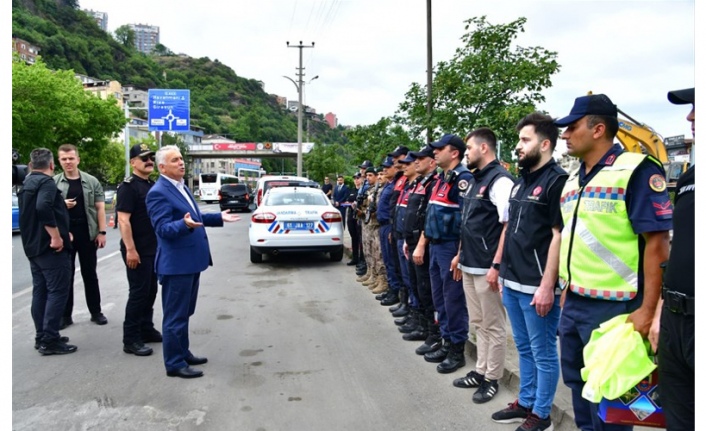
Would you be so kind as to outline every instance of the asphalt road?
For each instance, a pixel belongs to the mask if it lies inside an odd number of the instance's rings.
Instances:
[[[91,323],[82,293],[82,280],[77,276],[74,324],[63,331],[79,349],[72,355],[41,357],[33,348],[34,331],[30,315],[31,280],[14,271],[28,266],[17,237],[13,237],[12,363],[12,430],[260,430],[514,430],[518,424],[500,425],[492,422],[489,415],[514,400],[515,394],[503,388],[493,401],[479,406],[471,403],[472,391],[453,388],[450,382],[470,370],[473,363],[450,375],[437,374],[434,366],[413,353],[420,343],[403,341],[386,307],[381,307],[366,288],[355,282],[354,270],[343,263],[332,263],[323,255],[280,256],[276,261],[256,265],[249,263],[247,231],[249,218],[245,213],[241,222],[208,229],[214,265],[202,274],[198,305],[190,325],[191,351],[209,358],[203,378],[188,380],[166,377],[159,344],[153,344],[156,353],[148,357],[137,357],[121,352],[122,320],[128,290],[123,263],[117,252],[118,230],[109,231],[107,249],[102,250],[98,267],[103,309],[110,323],[103,327]],[[155,322],[161,325],[161,302],[159,297],[155,306]],[[204,211],[218,211],[217,205],[205,205]]]

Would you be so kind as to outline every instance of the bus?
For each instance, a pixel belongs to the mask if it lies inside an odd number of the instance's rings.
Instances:
[[[237,176],[221,173],[201,173],[199,179],[199,193],[200,201],[207,203],[212,203],[218,201],[219,197],[218,193],[222,185],[229,184],[235,184],[240,182]]]

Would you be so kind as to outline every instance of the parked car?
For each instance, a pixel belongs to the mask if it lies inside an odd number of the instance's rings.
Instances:
[[[271,188],[276,187],[285,187],[298,186],[318,188],[319,184],[305,177],[293,176],[283,176],[274,175],[262,177],[258,180],[255,192],[255,204],[260,207],[262,199],[267,191]]]
[[[116,195],[116,190],[104,190],[104,202],[107,206],[113,204],[114,199]]]
[[[251,211],[249,207],[252,201],[250,190],[246,184],[229,184],[221,186],[218,192],[219,203],[221,211],[228,210],[241,210],[247,212]]]
[[[19,215],[18,198],[17,196],[14,192],[12,195],[12,232],[15,233],[19,232]]]
[[[330,260],[336,262],[341,261],[344,253],[342,220],[340,211],[333,206],[320,188],[301,187],[272,187],[265,195],[257,209],[253,212],[249,226],[250,260],[254,263],[261,263],[265,254],[276,255],[280,253],[319,252],[329,253]]]

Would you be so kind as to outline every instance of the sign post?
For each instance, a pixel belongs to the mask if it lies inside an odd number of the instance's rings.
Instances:
[[[148,89],[148,96],[149,103],[148,110],[148,127],[150,131],[167,131],[178,132],[190,130],[190,90],[168,89]]]

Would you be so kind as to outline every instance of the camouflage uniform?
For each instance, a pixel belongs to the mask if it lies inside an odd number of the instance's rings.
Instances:
[[[375,211],[371,211],[369,222],[363,224],[363,247],[371,276],[364,284],[370,288],[374,293],[380,293],[388,289],[386,273],[386,269],[383,261],[379,237],[380,226],[377,220]],[[375,187],[370,187],[367,192],[368,195],[365,203],[366,211],[374,199]]]

